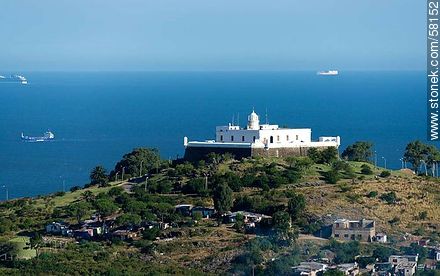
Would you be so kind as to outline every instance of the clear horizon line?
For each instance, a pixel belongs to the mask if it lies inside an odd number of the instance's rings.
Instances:
[[[2,71],[3,72],[92,72],[98,73],[101,72],[183,72],[247,72],[316,72],[324,70],[331,70],[329,69],[154,69],[124,70],[112,69],[108,70],[88,69],[75,69],[59,70],[55,69],[45,70],[20,70],[0,69],[0,75]],[[333,69],[342,72],[419,72],[426,71],[426,69]]]

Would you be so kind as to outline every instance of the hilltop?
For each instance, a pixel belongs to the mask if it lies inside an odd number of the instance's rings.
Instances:
[[[1,273],[88,274],[116,273],[137,274],[153,273],[168,274],[219,274],[249,271],[252,267],[257,274],[272,274],[297,264],[301,261],[322,256],[323,252],[332,251],[342,260],[348,253],[331,243],[326,237],[320,238],[318,234],[320,228],[331,223],[336,218],[360,219],[365,218],[375,220],[378,232],[385,232],[391,241],[386,247],[398,251],[405,243],[403,237],[407,233],[421,237],[430,237],[434,242],[439,240],[440,204],[440,183],[437,179],[417,176],[407,171],[386,170],[364,162],[339,161],[333,157],[317,162],[309,158],[252,158],[236,160],[226,155],[213,156],[205,161],[194,163],[158,161],[153,152],[139,151],[124,157],[109,174],[97,174],[100,169],[91,173],[96,176],[85,188],[75,187],[69,192],[34,198],[18,199],[1,203],[0,250],[8,250],[8,241],[17,236],[28,236],[39,257],[31,259],[2,262]],[[105,221],[114,228],[109,228],[109,233],[86,238],[46,234],[45,226],[56,221],[68,224],[75,231],[94,215],[96,224]],[[237,218],[237,222],[220,222],[218,214],[222,205],[230,211],[245,211],[272,217],[269,221],[251,230]],[[188,204],[205,208],[189,215],[176,212],[175,205]],[[374,243],[360,244],[357,254],[370,254],[381,245]],[[136,233],[133,237],[121,240],[115,237],[116,229]],[[138,154],[143,156],[145,171],[129,162],[139,162]],[[204,211],[214,207],[218,213],[205,218]],[[121,164],[128,169],[123,180],[118,169]],[[215,195],[220,188],[224,197],[219,201]],[[60,242],[64,246],[53,246]]]

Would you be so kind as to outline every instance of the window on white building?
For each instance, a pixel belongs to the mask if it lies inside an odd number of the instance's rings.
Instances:
[[[296,135],[296,140],[299,140],[299,135]]]
[[[242,136],[242,142],[246,141],[245,140],[245,136]]]
[[[274,141],[274,140],[273,136],[270,136],[270,143],[273,143]]]
[[[233,143],[234,139],[234,136],[231,136],[231,140]]]
[[[253,142],[255,142],[256,138],[256,136],[253,136]]]
[[[289,141],[289,135],[286,135],[286,140]]]
[[[223,135],[220,135],[220,141],[223,141]]]

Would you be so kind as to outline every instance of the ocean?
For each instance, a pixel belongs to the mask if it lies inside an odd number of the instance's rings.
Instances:
[[[110,171],[122,155],[137,147],[155,147],[159,149],[163,158],[175,158],[184,154],[183,137],[188,136],[190,140],[214,138],[215,126],[227,124],[233,119],[245,127],[247,116],[254,108],[264,123],[266,110],[269,123],[292,127],[311,127],[313,137],[339,135],[342,141],[341,151],[348,145],[356,141],[370,141],[374,143],[379,165],[383,166],[385,156],[389,168],[400,168],[400,160],[407,142],[417,139],[426,140],[426,126],[425,81],[424,72],[379,72],[361,71],[341,72],[339,76],[317,76],[315,72],[277,72],[40,72],[29,72],[24,74],[29,81],[28,85],[0,83],[0,201],[6,197],[4,185],[8,187],[9,198],[40,195],[63,190],[64,181],[66,192],[70,187],[87,184],[90,170],[97,165],[102,165]],[[40,143],[27,143],[20,140],[21,133],[34,136],[42,135],[48,129],[56,134],[55,141]]]

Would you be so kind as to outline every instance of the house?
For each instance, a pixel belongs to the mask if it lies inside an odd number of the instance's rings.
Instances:
[[[426,259],[424,265],[425,269],[428,270],[433,270],[437,269],[437,263],[438,261],[431,259]]]
[[[65,236],[69,236],[72,234],[72,230],[71,229],[70,230],[68,225],[62,222],[53,222],[47,225],[46,225],[45,229],[47,234],[61,235]]]
[[[383,233],[380,233],[376,234],[375,238],[376,242],[383,243],[387,243],[387,235]]]
[[[436,261],[440,261],[440,248],[438,248],[434,250],[434,258]]]
[[[198,213],[200,213],[203,219],[204,218],[210,218],[214,213],[215,215],[215,209],[210,207],[206,207],[198,206],[197,207],[193,207],[191,210],[191,215],[193,216]]]
[[[83,239],[90,239],[95,238],[104,234],[106,234],[109,232],[109,228],[106,222],[92,221],[85,223],[78,229],[74,231],[73,235],[78,238]]]
[[[430,241],[431,240],[427,238],[423,238],[418,241],[418,245],[421,246],[425,247],[428,246],[428,245]]]
[[[359,267],[357,263],[356,262],[354,263],[350,263],[340,264],[336,266],[336,269],[344,273],[344,275],[348,275],[353,276],[358,275],[360,271],[359,272]]]
[[[360,241],[369,242],[373,241],[376,235],[375,230],[375,220],[369,220],[365,219],[357,220],[339,219],[333,222],[332,229],[332,237],[338,240],[356,240]]]
[[[74,235],[76,238],[83,239],[92,239],[90,238],[94,237],[94,233],[93,229],[84,228],[80,228],[82,229],[76,230],[74,231]]]
[[[191,216],[191,210],[193,207],[193,205],[189,204],[180,204],[175,206],[175,210],[178,214],[179,213],[184,216]]]
[[[271,219],[271,216],[267,216],[267,215],[249,212],[242,211],[238,211],[226,215],[226,221],[229,223],[235,223],[237,215],[242,215],[243,217],[243,221],[246,223],[258,223],[262,221],[264,219]]]
[[[386,262],[382,263],[376,263],[374,266],[374,270],[372,274],[372,275],[379,276],[390,276],[393,271],[393,267],[391,263],[389,262]]]
[[[293,267],[292,268],[296,275],[297,274],[307,276],[315,276],[321,272],[322,272],[326,271],[328,266],[325,264],[320,263],[316,262],[301,262],[300,265]]]
[[[414,275],[416,271],[418,259],[418,255],[391,255],[389,258],[389,262],[394,268],[394,273],[398,275],[409,276]]]
[[[122,240],[127,240],[132,239],[138,237],[139,233],[137,232],[132,232],[129,230],[117,230],[111,233],[112,237]]]
[[[407,276],[411,276],[415,274],[416,272],[417,262],[401,262],[403,263],[399,263],[395,268],[395,271],[396,275]]]
[[[396,265],[402,262],[418,262],[418,255],[393,255],[389,256],[389,261],[392,265]]]

